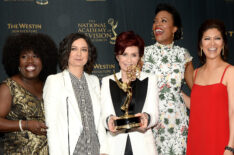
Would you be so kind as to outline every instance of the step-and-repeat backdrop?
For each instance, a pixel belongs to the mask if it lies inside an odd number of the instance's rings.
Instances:
[[[145,41],[146,45],[152,44],[155,42],[152,30],[152,26],[154,15],[154,11],[157,4],[161,2],[166,2],[175,6],[181,15],[183,24],[183,39],[175,43],[188,49],[194,58],[193,62],[196,68],[198,65],[197,50],[196,46],[197,40],[197,32],[200,25],[205,19],[212,18],[217,18],[221,20],[226,24],[229,43],[230,54],[229,55],[229,62],[234,64],[234,53],[234,0],[150,0],[1,0],[0,5],[0,59],[2,59],[2,47],[7,36],[12,33],[27,32],[37,33],[35,32],[45,33],[51,36],[57,44],[68,34],[74,32],[82,32],[89,36],[97,48],[98,52],[98,59],[93,74],[97,75],[100,79],[104,76],[112,74],[114,70],[118,71],[119,69],[113,53],[113,49],[116,37],[120,32],[125,31],[132,30],[139,34]],[[2,64],[0,64],[0,81],[4,80],[7,76],[3,68]]]

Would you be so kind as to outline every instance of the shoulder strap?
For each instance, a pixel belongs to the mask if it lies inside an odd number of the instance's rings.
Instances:
[[[226,71],[230,65],[230,64],[227,66],[226,67],[221,78],[220,84],[221,83],[222,83],[224,75],[225,75]]]
[[[197,74],[198,69],[195,70],[195,74],[194,78],[193,83],[195,83],[195,81]]]

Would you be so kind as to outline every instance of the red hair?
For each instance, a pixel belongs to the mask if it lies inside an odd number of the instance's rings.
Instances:
[[[142,57],[144,53],[144,42],[142,38],[138,35],[136,34],[132,31],[126,31],[128,32],[123,32],[118,35],[115,43],[115,47],[114,51],[116,56],[118,55],[122,55],[127,47],[134,46],[138,47],[139,51],[139,56]]]

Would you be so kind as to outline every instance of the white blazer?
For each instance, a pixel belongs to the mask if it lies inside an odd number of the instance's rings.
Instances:
[[[148,85],[146,97],[142,112],[145,112],[149,114],[151,118],[150,121],[147,131],[143,133],[141,132],[135,131],[127,133],[120,133],[114,134],[108,131],[107,135],[107,139],[109,147],[109,155],[124,155],[125,148],[127,140],[127,136],[129,135],[131,143],[132,149],[134,155],[157,155],[157,152],[155,142],[151,128],[152,126],[156,125],[156,124],[158,120],[158,90],[156,76],[154,75],[149,74],[141,72],[139,80],[143,80],[147,78],[148,78]],[[107,123],[106,120],[108,116],[112,115],[116,116],[112,101],[110,90],[109,81],[110,79],[114,80],[114,75],[109,75],[111,76],[104,77],[102,80],[101,94],[102,112],[102,117],[103,123],[106,129],[108,129]],[[115,74],[119,80],[121,77],[121,72]]]
[[[68,155],[70,150],[70,154],[72,155],[75,149],[76,144],[79,137],[83,129],[80,112],[76,98],[73,89],[69,73],[66,69],[62,72],[54,75],[49,76],[46,81],[43,92],[43,96],[45,108],[45,115],[46,125],[48,126],[47,135],[48,139],[49,151],[50,155]],[[96,128],[96,132],[97,132],[101,146],[101,153],[105,153],[105,145],[101,145],[106,142],[105,138],[106,134],[100,118],[101,114],[100,103],[100,87],[98,77],[84,73],[88,86],[92,102],[94,115],[94,120]]]

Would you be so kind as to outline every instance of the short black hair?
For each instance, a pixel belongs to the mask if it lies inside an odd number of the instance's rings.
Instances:
[[[178,40],[181,39],[182,35],[182,23],[180,15],[176,9],[174,9],[176,8],[167,3],[159,3],[156,8],[155,11],[155,16],[161,11],[166,11],[172,15],[173,21],[173,25],[177,27],[177,30],[174,35],[174,40]]]
[[[139,56],[142,57],[144,53],[144,40],[137,34],[136,34],[132,31],[125,31],[127,32],[123,32],[118,35],[116,39],[114,51],[116,56],[118,55],[122,55],[126,49],[127,47],[134,46],[138,47],[139,51]]]
[[[12,34],[8,36],[5,43],[3,47],[3,50],[2,63],[6,72],[9,77],[19,74],[19,59],[20,55],[22,52],[31,50],[37,55],[38,55],[42,62],[42,70],[39,75],[39,79],[44,82],[46,80],[47,76],[51,74],[55,74],[57,71],[57,64],[58,50],[56,45],[54,42],[48,35],[40,33],[19,33],[15,34]]]
[[[97,58],[97,55],[96,48],[91,41],[89,37],[82,33],[72,33],[68,35],[60,42],[59,47],[59,66],[61,70],[63,70],[67,69],[68,65],[68,62],[71,51],[71,47],[73,42],[78,39],[84,39],[88,45],[88,60],[84,67],[84,71],[90,74],[91,74],[92,70],[93,70],[94,64]]]

